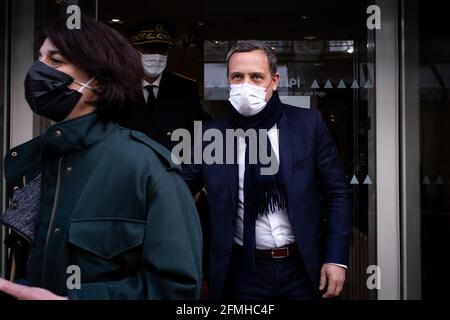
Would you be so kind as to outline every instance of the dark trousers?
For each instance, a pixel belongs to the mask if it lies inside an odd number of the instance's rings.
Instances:
[[[319,290],[313,287],[306,270],[300,254],[298,251],[286,258],[276,259],[269,257],[255,256],[255,270],[252,271],[244,265],[243,252],[242,247],[234,246],[231,258],[230,263],[226,287],[226,298],[233,300],[314,300],[320,299]]]

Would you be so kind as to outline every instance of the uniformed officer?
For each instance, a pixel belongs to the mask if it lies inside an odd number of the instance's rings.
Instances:
[[[172,133],[175,129],[182,128],[187,129],[193,135],[194,121],[198,120],[209,121],[211,116],[202,111],[196,81],[186,77],[166,70],[168,55],[169,51],[173,44],[175,30],[172,24],[163,20],[149,20],[141,23],[128,30],[128,37],[131,43],[140,53],[144,70],[144,78],[142,82],[143,92],[142,104],[132,106],[130,119],[123,123],[124,126],[142,132],[171,150],[179,142],[171,140]],[[203,228],[204,237],[208,240],[209,232],[209,223],[207,209],[206,191],[197,194],[195,199]],[[207,240],[203,244],[205,244],[204,252],[209,252]],[[208,255],[204,255],[204,262],[207,262]]]
[[[130,41],[135,48],[140,52],[145,74],[142,84],[143,88],[143,99],[141,104],[132,107],[130,119],[123,123],[124,126],[142,132],[171,150],[179,142],[170,140],[172,133],[175,129],[182,128],[186,129],[193,133],[194,121],[206,119],[202,110],[195,80],[167,71],[166,68],[169,51],[173,43],[174,27],[166,21],[158,20],[152,20],[141,23],[133,28],[128,32]]]

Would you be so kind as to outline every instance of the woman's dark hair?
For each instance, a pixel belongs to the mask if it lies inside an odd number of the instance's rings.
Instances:
[[[142,96],[142,80],[144,76],[144,72],[140,56],[127,39],[118,32],[104,24],[90,17],[82,17],[81,22],[81,29],[70,30],[66,25],[66,19],[60,19],[45,25],[43,29],[43,38],[48,37],[66,59],[91,76],[95,76],[97,83],[96,92],[98,97],[90,103],[95,107],[102,118],[118,122],[124,122],[129,115],[131,105],[137,103]]]

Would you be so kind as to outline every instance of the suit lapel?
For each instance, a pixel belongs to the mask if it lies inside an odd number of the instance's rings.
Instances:
[[[161,80],[159,84],[158,93],[156,100],[156,104],[158,104],[158,100],[159,101],[164,98],[166,94],[166,90],[168,86],[167,83],[167,77],[168,77],[166,72],[163,72],[163,75],[161,76]]]
[[[288,206],[291,202],[289,198],[291,188],[292,176],[292,165],[293,149],[292,125],[289,119],[286,114],[286,110],[283,110],[283,114],[277,125],[279,130],[279,150],[280,166],[279,170],[282,177],[286,183],[286,188],[288,200]],[[288,207],[288,213],[290,211]]]

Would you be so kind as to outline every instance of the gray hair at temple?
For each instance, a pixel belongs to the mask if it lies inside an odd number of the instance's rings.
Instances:
[[[229,71],[228,66],[229,66],[229,62],[233,54],[241,52],[249,52],[257,50],[262,50],[266,55],[268,59],[269,64],[269,68],[272,75],[276,74],[277,70],[277,59],[275,50],[270,46],[263,42],[254,40],[247,40],[243,41],[239,41],[232,47],[227,55],[227,76]]]

